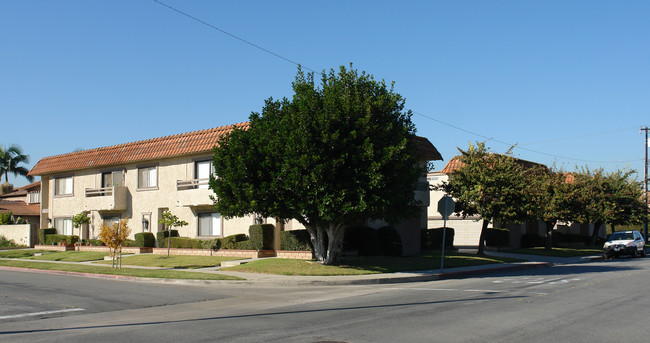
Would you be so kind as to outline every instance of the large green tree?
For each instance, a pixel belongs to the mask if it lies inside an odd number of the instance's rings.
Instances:
[[[291,99],[267,99],[261,113],[251,113],[248,130],[235,130],[222,138],[214,154],[215,178],[209,182],[216,195],[215,207],[226,217],[241,216],[254,213],[266,217],[294,219],[303,224],[311,235],[316,260],[325,264],[337,264],[340,258],[345,227],[366,219],[383,219],[393,222],[415,213],[414,187],[418,179],[425,171],[418,161],[413,140],[415,129],[411,119],[411,112],[404,110],[405,99],[383,82],[376,81],[370,74],[341,66],[338,71],[323,72],[319,87],[314,81],[313,73],[305,74],[300,68],[292,85],[295,93]]]
[[[449,174],[449,180],[439,187],[455,198],[459,206],[460,214],[464,216],[479,215],[483,222],[480,236],[478,254],[484,254],[485,236],[489,223],[497,221],[503,223],[521,223],[529,217],[531,203],[526,192],[526,178],[523,165],[511,156],[510,150],[507,154],[498,154],[492,153],[486,148],[484,143],[480,142],[475,145],[470,144],[467,150],[458,149],[460,153],[460,166]]]
[[[566,185],[567,195],[561,206],[561,215],[564,220],[582,223],[593,223],[594,227],[590,241],[593,246],[598,236],[599,229],[604,223],[612,226],[641,223],[647,214],[647,207],[644,203],[642,189],[639,182],[633,179],[634,172],[617,170],[613,172],[607,172],[602,169],[591,170],[585,167],[579,172],[575,173]]]
[[[24,154],[20,146],[14,144],[7,147],[3,146],[0,146],[0,181],[4,175],[5,182],[9,183],[8,176],[10,172],[15,176],[24,176],[31,182],[33,181],[33,177],[28,175],[29,170],[20,164],[24,163],[29,163],[29,156]]]
[[[558,221],[562,219],[563,207],[566,202],[568,196],[566,180],[566,174],[560,171],[549,170],[545,167],[539,166],[525,170],[527,182],[527,198],[530,203],[527,207],[529,209],[528,220],[534,222],[541,220],[545,225],[545,250],[552,250],[552,232]]]

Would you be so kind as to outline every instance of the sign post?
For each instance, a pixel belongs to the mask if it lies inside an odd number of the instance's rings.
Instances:
[[[448,195],[444,195],[438,203],[438,212],[442,215],[443,219],[443,233],[442,246],[441,257],[440,272],[442,273],[444,266],[444,258],[446,235],[446,223],[448,218],[455,210],[455,203],[452,197]]]

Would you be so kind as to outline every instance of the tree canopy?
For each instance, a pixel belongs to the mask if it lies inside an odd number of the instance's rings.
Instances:
[[[293,99],[267,99],[261,113],[251,113],[248,130],[235,130],[222,138],[214,154],[215,178],[209,183],[216,195],[216,208],[226,217],[241,216],[254,213],[266,217],[296,220],[305,226],[310,233],[316,259],[325,264],[336,264],[340,257],[344,227],[365,219],[383,219],[393,222],[415,213],[414,186],[425,170],[416,157],[414,138],[415,130],[410,111],[404,111],[404,98],[383,82],[375,81],[372,75],[342,66],[336,71],[323,72],[319,87],[315,84],[313,73],[306,74],[299,68],[293,85]]]
[[[483,254],[484,250],[485,234],[489,223],[495,221],[506,223],[519,223],[525,221],[532,213],[530,195],[526,190],[527,181],[522,164],[512,157],[510,151],[506,155],[491,153],[482,141],[474,145],[470,144],[467,150],[458,149],[460,153],[460,167],[450,173],[448,181],[440,187],[456,199],[459,205],[460,213],[464,216],[479,215],[483,221],[479,244],[479,254]]]
[[[32,182],[34,178],[28,175],[29,170],[20,164],[25,163],[29,163],[29,156],[24,154],[22,150],[19,146],[14,144],[8,147],[0,146],[0,181],[3,175],[6,183],[9,183],[8,176],[10,172],[15,176],[24,176],[28,181]]]

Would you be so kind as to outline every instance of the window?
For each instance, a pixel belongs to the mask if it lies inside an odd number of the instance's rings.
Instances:
[[[222,235],[221,228],[221,215],[218,213],[203,213],[198,215],[199,221],[198,220],[199,232],[199,236],[218,236]]]
[[[64,235],[72,235],[72,222],[71,218],[55,218],[54,223],[58,233]]]
[[[105,188],[116,186],[123,186],[124,184],[124,180],[123,173],[120,169],[119,171],[114,171],[102,173],[102,187]]]
[[[214,175],[214,167],[211,160],[206,160],[204,161],[199,161],[195,162],[195,179],[209,179],[210,175]],[[203,188],[207,189],[209,185],[208,186],[208,182],[199,182],[198,188]]]
[[[73,193],[73,180],[72,175],[68,177],[56,178],[55,181],[55,195],[72,195]]]
[[[158,187],[157,186],[157,166],[152,166],[148,167],[142,167],[138,169],[138,189],[154,188]]]
[[[36,203],[40,203],[40,191],[30,191],[28,194],[28,200],[30,204]]]

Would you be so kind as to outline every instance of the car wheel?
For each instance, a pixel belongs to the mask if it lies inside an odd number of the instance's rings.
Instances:
[[[641,251],[641,257],[646,257],[646,251],[644,246],[643,249]]]
[[[633,251],[632,257],[634,257],[635,258],[639,256],[639,251],[635,248]]]

